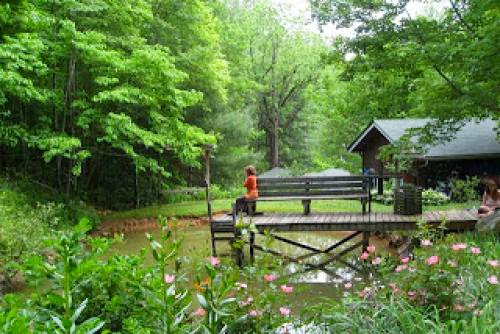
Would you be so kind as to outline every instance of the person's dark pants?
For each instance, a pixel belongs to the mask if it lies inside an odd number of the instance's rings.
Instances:
[[[245,196],[243,196],[236,199],[236,205],[235,210],[236,208],[236,213],[243,212],[241,211],[248,213],[248,209],[246,200]]]

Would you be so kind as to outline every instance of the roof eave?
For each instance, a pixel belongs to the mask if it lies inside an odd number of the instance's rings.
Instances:
[[[452,160],[469,160],[481,158],[500,158],[500,153],[482,153],[484,154],[464,155],[454,155],[432,156],[424,156],[420,158],[423,160],[433,161]]]
[[[377,121],[372,121],[372,123],[365,128],[365,129],[348,148],[349,153],[357,152],[361,151],[356,149],[360,142],[370,133],[373,128],[377,129],[388,141],[391,145],[394,141],[376,122]]]

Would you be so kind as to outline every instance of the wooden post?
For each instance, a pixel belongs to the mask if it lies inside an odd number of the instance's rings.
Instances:
[[[250,257],[252,264],[254,261],[254,250],[255,238],[255,234],[254,232],[250,232]]]
[[[212,255],[216,256],[215,233],[213,228],[212,215],[211,201],[210,194],[210,154],[213,147],[210,145],[206,145],[203,147],[204,151],[205,173],[205,187],[207,207],[207,215],[210,226],[211,233]]]
[[[362,252],[364,252],[368,249],[367,248],[369,245],[370,232],[368,231],[364,232],[363,233],[363,237]]]
[[[205,146],[204,149],[205,171],[205,181],[206,193],[207,209],[207,213],[210,223],[212,220],[212,210],[211,206],[210,189],[211,182],[210,181],[210,157],[211,147],[209,146]]]
[[[237,245],[232,245],[232,247],[235,253],[236,259],[236,263],[240,268],[243,264],[243,250],[242,248],[243,246],[241,242],[241,233],[240,229],[236,227],[236,220],[237,216],[236,207],[236,203],[235,203],[233,204],[232,205],[232,221],[234,233],[234,237],[233,242]]]
[[[302,204],[304,209],[304,215],[309,215],[310,213],[310,206],[311,200],[302,200]]]

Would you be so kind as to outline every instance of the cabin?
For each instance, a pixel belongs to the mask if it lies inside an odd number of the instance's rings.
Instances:
[[[497,121],[489,119],[479,121],[471,120],[464,124],[451,140],[429,147],[424,154],[415,158],[414,168],[416,173],[415,178],[416,183],[425,188],[436,188],[439,184],[449,184],[450,178],[464,178],[468,176],[476,176],[480,177],[489,176],[499,177],[500,173],[500,143],[497,137]],[[348,148],[348,152],[361,154],[362,160],[362,172],[370,171],[376,175],[387,176],[388,172],[377,158],[381,146],[393,143],[403,136],[408,129],[423,127],[431,121],[430,119],[381,119],[374,121],[365,128]],[[383,183],[380,178],[377,183],[379,193],[383,192]]]

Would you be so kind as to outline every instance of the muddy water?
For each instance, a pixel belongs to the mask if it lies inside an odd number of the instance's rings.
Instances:
[[[344,283],[352,281],[355,286],[357,282],[367,280],[368,278],[338,262],[334,262],[326,268],[328,272],[317,270],[303,272],[305,267],[292,263],[287,265],[284,269],[285,275],[289,275],[289,281],[294,284],[296,293],[294,293],[297,304],[326,297],[335,298],[348,292],[344,289]],[[210,235],[209,226],[187,226],[175,232],[177,237],[183,239],[180,253],[188,267],[199,260],[210,257]],[[350,234],[350,232],[322,232],[297,232],[279,233],[280,236],[317,248],[324,249]],[[112,252],[124,254],[137,254],[143,248],[149,248],[144,232],[132,232],[125,235],[124,242],[114,246]],[[294,257],[309,253],[309,251],[276,240],[267,246],[272,249]],[[229,257],[230,251],[228,243],[222,241],[217,243],[218,256]],[[318,263],[325,259],[325,255],[318,255],[307,259],[309,263]],[[258,235],[255,242],[260,245],[266,245],[266,237]],[[376,245],[378,249],[383,249],[386,245],[381,241],[372,239],[371,243]],[[159,230],[149,231],[155,238],[159,240]],[[349,256],[358,256],[361,249],[357,249]],[[152,263],[152,258],[150,253],[145,261]],[[248,259],[248,246],[245,250],[246,259]],[[257,256],[263,253],[256,252]],[[343,249],[339,248],[335,253]],[[359,239],[355,238],[354,243]],[[348,242],[345,247],[349,246]]]

